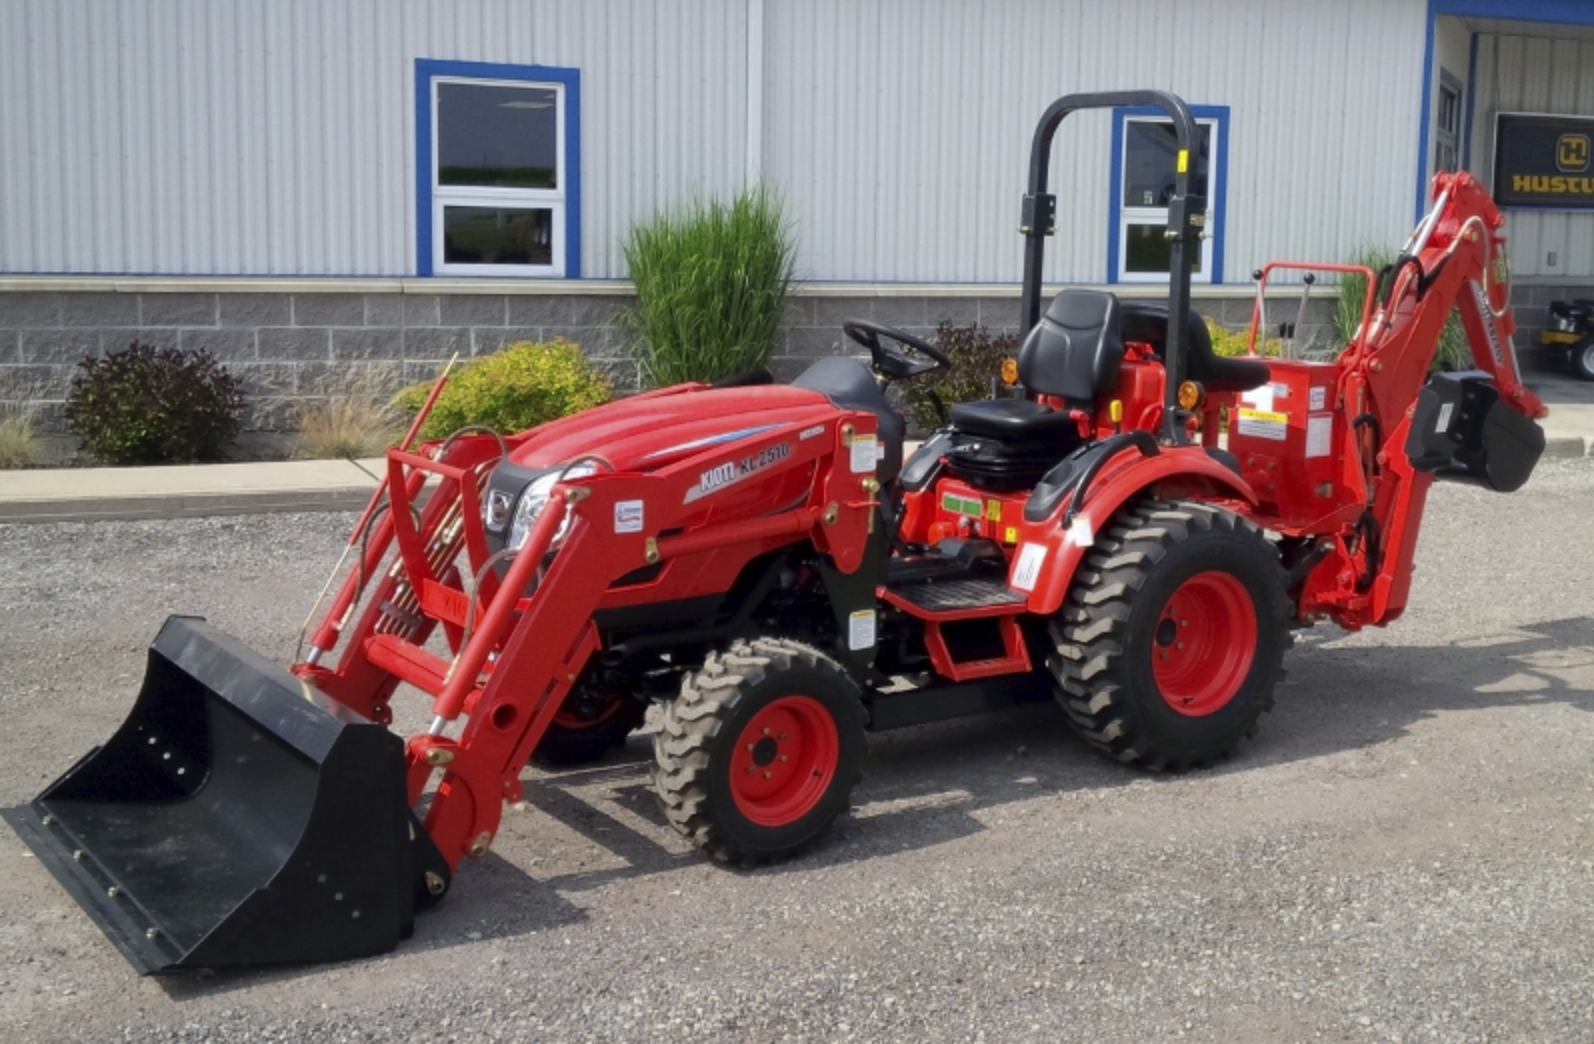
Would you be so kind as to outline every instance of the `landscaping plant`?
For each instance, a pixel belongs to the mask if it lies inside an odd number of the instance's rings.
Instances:
[[[36,408],[30,404],[6,404],[0,407],[0,469],[10,469],[23,468],[34,462],[37,455],[37,433],[35,425]]]
[[[405,425],[404,411],[384,392],[376,375],[368,371],[338,393],[303,401],[298,408],[294,456],[309,459],[356,459],[381,455],[402,436]]]
[[[645,381],[656,387],[688,381],[710,382],[769,365],[793,280],[795,250],[778,196],[766,188],[743,191],[729,203],[696,201],[682,213],[661,215],[632,229],[622,247],[637,294],[637,304],[620,317],[633,339],[633,347]]]
[[[949,321],[942,321],[936,328],[933,342],[951,361],[952,367],[902,385],[912,421],[922,430],[931,430],[940,422],[934,404],[934,396],[948,407],[956,403],[991,398],[1000,384],[1004,361],[1016,357],[1019,345],[1013,333],[992,333],[982,325],[958,326]]]
[[[154,347],[134,341],[127,349],[79,362],[63,410],[69,428],[93,457],[108,464],[123,465],[208,462],[223,460],[239,434],[244,401],[242,379],[230,373],[207,350],[191,351]]]
[[[1348,345],[1358,334],[1367,286],[1367,278],[1359,273],[1345,273],[1340,275],[1334,322],[1334,326],[1343,346]],[[1443,327],[1438,348],[1431,367],[1433,371],[1469,369],[1473,364],[1470,348],[1457,311],[1452,308]],[[1395,257],[1386,250],[1364,249],[1348,263],[1364,266],[1379,274],[1381,280],[1390,277],[1384,274],[1394,263]]]
[[[608,402],[613,392],[607,378],[587,361],[578,345],[559,337],[548,343],[517,342],[492,355],[479,358],[453,371],[420,432],[422,439],[442,438],[466,426],[483,426],[505,434],[519,431]],[[434,383],[422,382],[400,391],[393,402],[412,416],[422,406]]]

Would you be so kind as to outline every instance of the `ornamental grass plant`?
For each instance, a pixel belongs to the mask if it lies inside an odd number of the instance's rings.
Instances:
[[[368,372],[360,375],[346,388],[316,399],[304,400],[298,407],[293,456],[302,459],[357,459],[380,456],[402,436],[405,426],[405,413],[391,398],[376,374]]]
[[[39,458],[39,438],[36,423],[36,407],[31,404],[2,404],[0,408],[0,469],[15,469],[27,467]]]
[[[1360,273],[1342,273],[1339,278],[1334,327],[1343,347],[1349,345],[1359,332],[1368,279]],[[1468,369],[1474,365],[1469,344],[1458,312],[1453,307],[1446,319],[1430,369],[1435,372]],[[1393,254],[1383,248],[1367,248],[1359,252],[1349,263],[1364,266],[1381,275],[1397,260]]]
[[[695,201],[682,212],[662,214],[633,228],[621,246],[637,293],[637,305],[621,314],[645,383],[656,387],[691,381],[711,382],[769,365],[794,279],[795,249],[778,195],[762,186],[737,195],[730,203]]]

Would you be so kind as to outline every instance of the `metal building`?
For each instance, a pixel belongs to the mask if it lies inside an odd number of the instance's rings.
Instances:
[[[1491,183],[1500,113],[1594,117],[1594,0],[1119,0],[127,0],[0,0],[0,400],[17,397],[22,379],[59,385],[59,366],[136,333],[147,339],[211,345],[243,366],[347,360],[424,364],[448,344],[480,352],[517,333],[575,330],[613,350],[596,301],[622,300],[628,289],[619,243],[633,222],[690,200],[765,182],[781,191],[796,233],[806,296],[786,346],[794,356],[825,346],[836,299],[919,328],[944,315],[1009,325],[1004,307],[1019,279],[1018,212],[1033,119],[1062,93],[1151,87],[1181,94],[1206,126],[1210,233],[1197,279],[1209,301],[1244,297],[1251,270],[1273,257],[1343,260],[1368,245],[1397,246],[1421,209],[1428,177],[1440,166],[1464,166]],[[1159,124],[1143,112],[1080,115],[1060,133],[1052,180],[1062,200],[1048,278],[1154,293],[1160,236]],[[1508,211],[1524,326],[1531,329],[1548,298],[1594,282],[1594,213],[1575,195]],[[396,331],[401,348],[374,348],[382,331]]]

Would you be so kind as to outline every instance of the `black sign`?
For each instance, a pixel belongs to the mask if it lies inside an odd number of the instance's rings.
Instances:
[[[1497,115],[1493,197],[1499,206],[1568,209],[1594,209],[1594,118],[1544,115],[1501,114]]]

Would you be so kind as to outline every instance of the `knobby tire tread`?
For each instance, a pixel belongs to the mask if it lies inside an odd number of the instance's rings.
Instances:
[[[1168,553],[1183,542],[1212,533],[1234,534],[1251,543],[1257,555],[1277,564],[1277,553],[1256,525],[1227,511],[1198,502],[1150,500],[1131,505],[1120,512],[1086,557],[1063,607],[1049,625],[1056,652],[1048,663],[1061,688],[1056,696],[1072,725],[1088,744],[1112,758],[1153,771],[1181,771],[1205,766],[1233,754],[1242,739],[1254,737],[1260,716],[1273,708],[1273,689],[1284,677],[1282,655],[1292,642],[1286,619],[1288,605],[1282,568],[1276,571],[1276,591],[1269,592],[1273,606],[1257,605],[1259,627],[1274,629],[1279,663],[1255,695],[1248,700],[1232,733],[1217,749],[1193,753],[1165,740],[1159,741],[1138,725],[1125,675],[1133,602]],[[1140,699],[1162,699],[1156,692]]]
[[[752,850],[730,837],[710,798],[710,774],[715,770],[710,748],[742,700],[770,676],[799,666],[829,675],[848,690],[856,688],[836,662],[810,646],[789,639],[761,638],[736,642],[729,650],[708,655],[702,668],[686,676],[679,696],[666,705],[661,730],[654,739],[655,758],[654,781],[666,817],[680,833],[717,862],[744,867],[789,856],[804,848],[814,837],[788,850],[773,853]],[[848,794],[861,776],[861,758],[849,766],[842,758],[829,793],[839,788]],[[855,721],[837,721],[838,728],[863,730],[864,710],[858,701]]]

